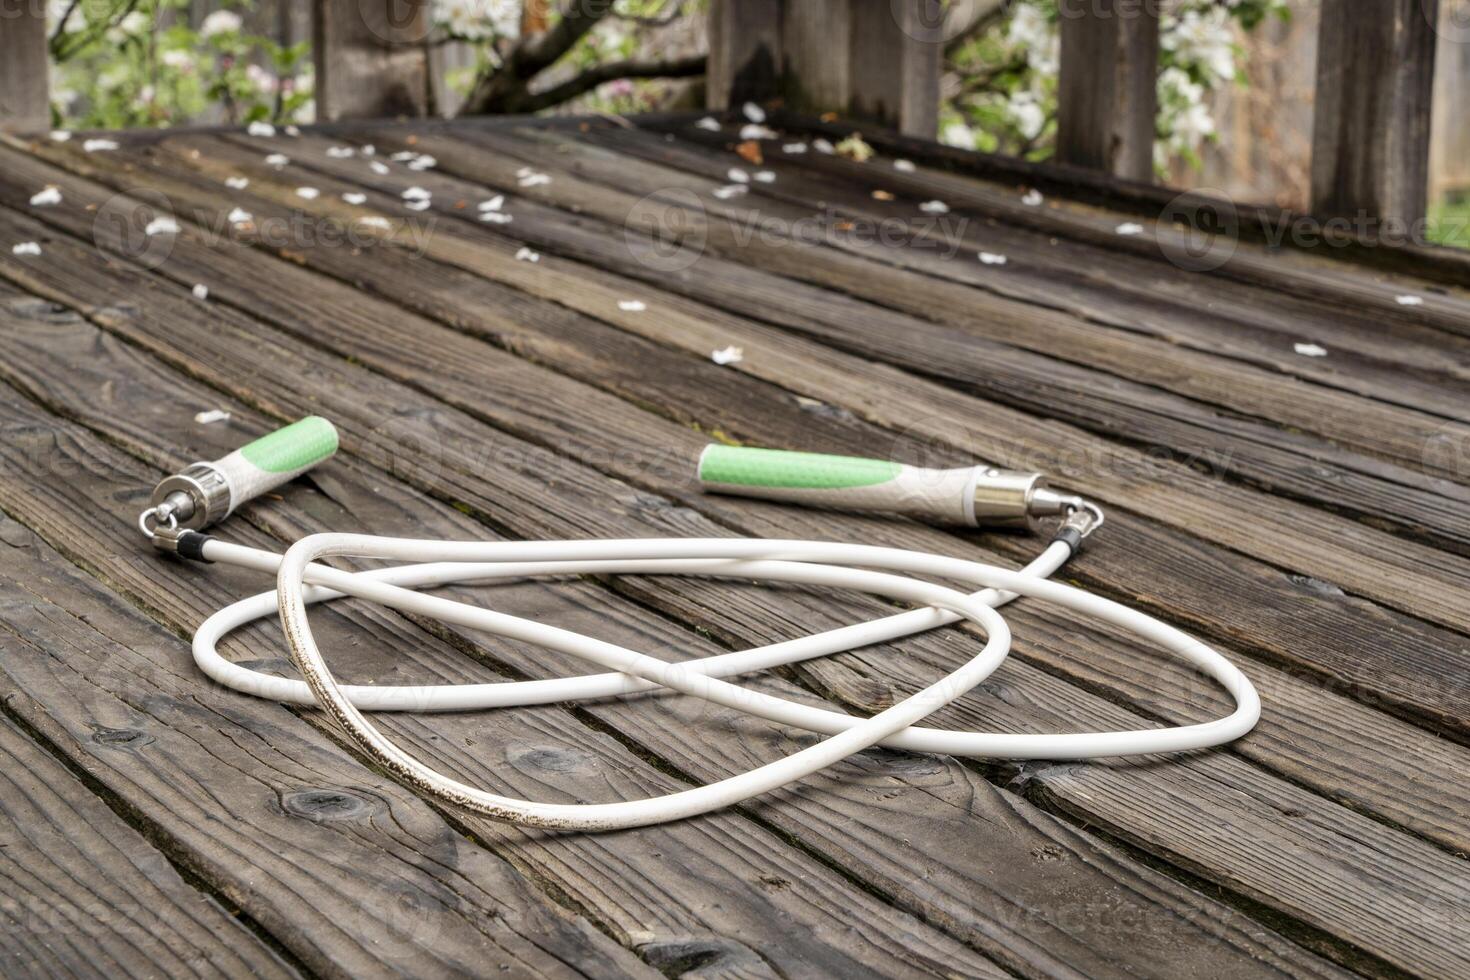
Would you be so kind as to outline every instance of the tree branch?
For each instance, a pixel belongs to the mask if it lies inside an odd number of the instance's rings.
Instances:
[[[613,11],[614,0],[570,0],[554,27],[539,34],[523,37],[507,55],[501,67],[492,73],[480,76],[460,113],[469,115],[503,111],[506,104],[520,98],[533,78],[540,72],[553,64]]]
[[[596,66],[568,80],[539,93],[529,93],[509,106],[507,111],[524,113],[535,112],[566,102],[607,82],[621,79],[642,78],[679,78],[697,76],[706,73],[707,55],[699,55],[666,61],[622,61]]]

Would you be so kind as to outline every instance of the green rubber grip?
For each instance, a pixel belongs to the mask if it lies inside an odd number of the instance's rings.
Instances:
[[[855,457],[753,448],[733,447],[715,444],[706,448],[700,459],[698,475],[706,483],[749,487],[817,489],[828,490],[873,486],[896,479],[904,468],[900,463]]]
[[[334,426],[327,419],[317,416],[308,416],[248,443],[237,451],[257,468],[270,473],[299,472],[327,459],[335,453],[338,447],[338,435]]]

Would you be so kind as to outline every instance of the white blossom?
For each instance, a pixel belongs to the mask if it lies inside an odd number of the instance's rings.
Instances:
[[[202,36],[207,38],[230,32],[238,32],[242,26],[242,20],[238,14],[227,10],[218,10],[205,17],[199,29]]]
[[[1295,352],[1300,355],[1312,357],[1323,357],[1327,355],[1328,351],[1324,348],[1316,344],[1310,343],[1295,343],[1294,348]]]
[[[52,206],[61,203],[62,197],[60,189],[53,185],[48,185],[47,187],[31,196],[29,200],[30,204],[37,207]]]
[[[12,248],[13,255],[18,256],[38,256],[43,253],[39,244],[35,242],[23,242],[15,244]]]
[[[723,366],[740,362],[743,358],[743,350],[739,347],[731,345],[724,348],[712,351],[710,355],[711,359],[715,364]]]

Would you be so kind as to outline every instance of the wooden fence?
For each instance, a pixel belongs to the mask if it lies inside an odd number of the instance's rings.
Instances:
[[[942,0],[710,0],[709,99],[714,108],[780,96],[793,108],[879,121],[910,135],[932,136],[936,130],[945,29]],[[1316,216],[1416,220],[1426,211],[1436,52],[1447,40],[1436,28],[1440,0],[1322,0],[1311,167],[1311,210]],[[1151,181],[1161,0],[1062,0],[1057,162],[1131,180]],[[318,112],[320,119],[424,114],[432,106],[429,0],[312,0]],[[47,126],[45,1],[0,0],[0,123],[17,130]],[[1464,41],[1454,48],[1464,58]]]

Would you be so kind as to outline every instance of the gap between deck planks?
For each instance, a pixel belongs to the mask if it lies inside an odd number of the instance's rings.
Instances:
[[[492,252],[472,237],[455,235],[454,248],[441,249],[442,257],[479,272],[575,306],[627,329],[645,332],[689,349],[719,345],[721,336],[751,337],[767,348],[784,352],[789,360],[805,363],[805,369],[794,373],[784,369],[784,361],[766,359],[750,360],[738,368],[797,387],[810,387],[834,359],[848,367],[850,373],[866,374],[876,382],[886,381],[896,393],[916,387],[919,407],[918,425],[910,439],[944,440],[944,432],[930,426],[932,419],[951,420],[953,425],[963,426],[966,416],[982,405],[954,397],[899,374],[876,370],[870,365],[841,358],[830,352],[726,316],[708,307],[700,307],[694,317],[676,308],[661,308],[657,317],[620,314],[613,309],[619,296],[627,296],[626,285],[619,290],[589,287],[588,274],[616,284],[612,277],[600,276],[585,266],[576,267],[580,274],[574,279],[553,271],[557,268],[549,257],[534,270],[502,259],[491,265],[489,255],[508,256],[498,245]],[[1380,685],[1379,692],[1387,694],[1388,703],[1422,716],[1425,704],[1435,704],[1446,698],[1464,698],[1464,672],[1436,672],[1445,659],[1466,656],[1461,640],[1427,644],[1432,654],[1422,667],[1410,668],[1402,681],[1410,688],[1418,688],[1411,697],[1400,698],[1390,684]],[[1216,630],[1219,584],[1217,570],[1215,580],[1204,583],[1200,609],[1209,611],[1195,620]],[[1338,676],[1357,677],[1365,667],[1355,651],[1332,664]],[[907,394],[898,404],[879,414],[879,418],[892,417],[896,410],[898,423],[913,425],[913,409],[906,406]],[[165,185],[181,201],[194,194],[193,204],[209,204],[208,199],[199,200],[199,191],[177,181]],[[1325,529],[1326,517],[1304,518],[1294,535],[1298,540],[1313,541],[1302,529]],[[1454,728],[1465,723],[1466,711],[1450,710],[1440,715],[1436,723]],[[1280,628],[1294,633],[1303,610],[1294,606],[1281,618]],[[846,382],[823,396],[841,403],[852,385]],[[1274,539],[1270,546],[1260,545],[1269,560],[1280,561],[1280,545]],[[1318,573],[1330,574],[1354,568],[1351,558]],[[1292,646],[1284,645],[1277,650],[1291,662],[1299,662]],[[1410,644],[1410,659],[1426,654],[1422,641]],[[1261,590],[1263,598],[1281,594],[1279,584]],[[872,406],[858,402],[850,406],[872,417]],[[256,196],[245,200],[259,211],[267,203]],[[1006,420],[1022,425],[1030,424],[1024,417],[1008,414]],[[1320,644],[1321,634],[1308,633],[1302,639]],[[1113,581],[1112,588],[1127,587],[1128,576]],[[1227,555],[1217,554],[1210,559],[1215,564],[1229,560]],[[281,192],[284,198],[295,200],[288,184]],[[300,253],[291,252],[289,257],[299,261],[309,260]],[[1259,603],[1253,605],[1251,615],[1260,617]],[[211,181],[199,184],[217,191],[217,185]],[[1291,561],[1300,562],[1301,556],[1294,549]],[[1116,528],[1120,519],[1127,522],[1126,514],[1114,517]],[[450,234],[439,228],[435,236],[442,238]],[[358,281],[353,272],[344,274],[351,281]],[[1317,584],[1309,580],[1302,584],[1314,589]],[[1177,592],[1177,585],[1170,585],[1165,591]],[[319,250],[319,254],[333,254],[333,250]],[[1034,451],[1041,452],[1044,446],[1037,445]],[[1165,557],[1170,547],[1161,548]],[[1266,611],[1274,604],[1266,601]],[[1235,637],[1235,630],[1224,635]],[[1341,608],[1331,612],[1340,615]],[[1329,635],[1336,631],[1329,627]]]
[[[1232,913],[1220,908],[1194,925],[1194,911],[1202,896],[1188,895],[1152,871],[1128,881],[1127,864],[1116,854],[1086,843],[1084,839],[1018,801],[1004,802],[1002,795],[965,774],[953,764],[915,768],[906,755],[857,763],[853,771],[838,773],[802,790],[800,796],[812,798],[801,807],[819,816],[838,804],[843,808],[828,835],[838,836],[858,818],[870,833],[862,844],[870,849],[886,838],[877,814],[889,811],[920,848],[912,856],[931,865],[924,872],[925,881],[937,876],[924,842],[938,839],[918,832],[926,810],[937,816],[949,810],[948,860],[955,861],[956,822],[963,817],[1009,828],[1005,837],[976,839],[967,850],[973,876],[982,867],[991,869],[985,876],[971,878],[969,887],[945,902],[947,918],[959,918],[959,931],[975,931],[975,924],[963,925],[965,903],[981,903],[987,891],[1003,901],[998,920],[986,930],[994,934],[988,943],[1008,948],[1012,959],[1027,972],[1051,972],[1065,967],[1105,974],[1138,968],[1157,956],[1150,972],[1193,971],[1187,960],[1204,954],[1225,959],[1199,971],[1208,976],[1216,969],[1246,970],[1248,961],[1231,959],[1242,942],[1256,956],[1272,962],[1278,954],[1246,936],[1261,932],[1242,919],[1247,934],[1233,935]],[[29,366],[24,387],[66,406],[68,411],[86,414],[112,438],[137,447],[145,456],[176,465],[183,458],[174,447],[184,439],[211,439],[215,444],[199,448],[197,455],[214,455],[238,441],[232,432],[218,428],[200,430],[187,424],[188,409],[202,400],[219,398],[194,384],[158,374],[162,367],[150,367],[144,357],[110,339],[102,339],[91,326],[75,325],[59,343],[55,332],[39,333],[34,344],[8,351]],[[466,537],[473,525],[449,508],[385,492],[381,484],[372,492],[339,473],[324,475],[334,495],[343,495],[341,505],[312,505],[310,514],[295,514],[280,505],[252,509],[253,516],[289,535],[329,521],[333,527],[352,528],[348,509],[361,520],[387,508],[399,522],[409,518],[429,525],[427,532]],[[580,848],[591,851],[582,861],[615,866],[604,870],[597,883],[606,894],[622,890],[617,879],[657,882],[657,871],[677,864],[687,875],[692,860],[674,857],[683,850],[667,838],[687,836],[699,828],[736,836],[725,823],[728,818],[715,816],[675,826],[619,835],[615,851],[604,851],[601,835],[564,837],[541,845],[561,851],[560,866],[575,863],[571,855]],[[662,707],[664,716],[642,720],[638,733],[666,754],[671,744],[699,745],[676,733],[687,721],[681,716],[689,708],[657,702],[630,709],[622,705],[591,709],[610,723],[647,714],[651,707]],[[763,888],[801,902],[814,901],[805,891],[816,885],[814,873],[789,855],[759,877]],[[788,749],[783,740],[766,748],[767,740],[747,732],[750,726],[720,711],[711,719],[699,708],[696,721],[709,723],[738,736],[742,754],[763,762]],[[541,766],[554,774],[540,790],[562,785],[584,766],[589,750],[568,745],[563,748],[539,747],[534,753],[546,760]],[[436,746],[417,737],[415,748],[477,781],[494,778],[490,770],[477,766],[467,772],[462,758],[456,763],[461,737],[454,737],[455,749]],[[415,659],[417,667],[433,669],[436,677],[458,680],[486,678],[445,666],[453,658]],[[486,824],[475,833],[516,840],[515,851],[529,862],[531,842],[521,840],[517,830]],[[662,636],[656,620],[651,633],[645,623],[634,642],[653,643],[655,649],[688,639],[686,634]],[[73,350],[90,352],[96,366],[80,377],[67,376],[66,368]],[[680,762],[703,775],[719,775],[718,754],[701,759],[686,752]],[[739,914],[738,888],[727,881],[717,900],[725,919]],[[520,666],[543,673],[547,657],[517,649],[508,655]],[[372,658],[354,663],[350,669],[379,676],[392,673],[390,661]],[[1037,916],[1035,924],[1004,910],[1008,906],[1043,907],[1050,901],[1055,907]],[[86,395],[100,384],[121,411],[89,405]],[[556,602],[557,620],[588,605],[585,586],[577,589],[585,595],[573,605]],[[1047,924],[1058,912],[1075,906],[1081,917],[1065,926]],[[565,888],[577,884],[564,878],[570,872],[536,861],[538,874],[556,874]],[[507,736],[484,732],[485,721],[473,734],[475,744],[497,744]],[[789,945],[790,909],[783,915],[768,913]],[[1011,879],[1032,893],[1023,896],[1014,886],[1000,884],[1008,864],[1022,871]],[[605,595],[599,605],[600,633],[606,636],[612,623]],[[1209,924],[1210,938],[1189,939],[1190,932],[1218,918],[1228,931]],[[633,611],[615,617],[620,632],[639,632],[625,625],[637,612]],[[1294,970],[1319,970],[1297,953],[1292,953]],[[1067,932],[1096,918],[1098,926],[1088,926],[1073,940]],[[810,840],[810,827],[786,823],[785,832],[801,831]],[[506,601],[513,609],[520,603],[497,592],[497,606]],[[645,846],[651,851],[646,867],[636,867]],[[128,545],[125,525],[116,544],[120,552]],[[1116,928],[1118,922],[1143,922],[1141,929]],[[721,850],[711,841],[702,846],[706,857]],[[232,403],[229,407],[248,420],[253,414]],[[580,901],[597,900],[596,894],[577,893]],[[903,790],[897,783],[917,780],[919,785]],[[39,343],[42,336],[51,336],[52,343],[44,348]],[[630,762],[613,758],[611,765],[627,767]],[[1113,910],[1102,917],[1098,902]],[[170,393],[160,404],[154,392]],[[496,650],[495,656],[505,658],[508,651]],[[898,848],[898,839],[891,838],[889,847]],[[942,797],[954,802],[934,805]],[[1008,848],[1020,852],[1007,858]],[[1085,885],[1095,878],[1099,887]],[[49,369],[43,362],[55,358]]]

